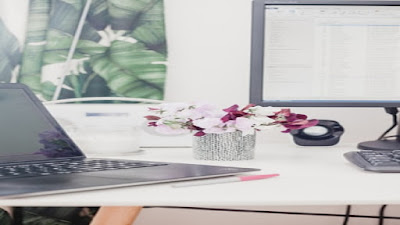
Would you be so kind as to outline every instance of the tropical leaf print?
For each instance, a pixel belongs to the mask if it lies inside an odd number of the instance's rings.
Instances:
[[[21,70],[19,76],[19,81],[28,85],[44,99],[51,100],[58,85],[57,81],[61,76],[65,78],[59,98],[83,97],[92,96],[120,96],[141,98],[162,99],[164,94],[167,54],[163,7],[163,0],[92,0],[77,45],[72,49],[74,53],[71,59],[67,59],[82,15],[87,0],[31,0],[27,39]],[[61,73],[45,73],[57,66],[61,69],[66,65],[70,66]]]
[[[0,82],[10,82],[12,77],[13,72],[15,68],[20,62],[21,56],[19,44],[16,38],[7,28],[0,18]]]

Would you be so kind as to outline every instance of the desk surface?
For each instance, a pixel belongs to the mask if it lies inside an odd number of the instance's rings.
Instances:
[[[193,159],[191,148],[173,148],[165,149],[159,148],[147,149],[141,154],[131,155],[122,157],[131,159],[193,163],[261,168],[263,170],[251,174],[281,173],[279,177],[263,180],[181,188],[172,188],[171,183],[102,190],[15,199],[6,199],[0,200],[0,205],[25,206],[63,206],[96,205],[163,205],[196,206],[200,205],[225,206],[265,206],[272,205],[276,206],[293,205],[332,205],[355,204],[400,204],[400,174],[382,174],[363,171],[346,161],[343,156],[344,152],[356,150],[354,145],[343,145],[327,147],[302,147],[291,144],[273,144],[269,145],[257,145],[255,160],[227,162],[201,161]]]

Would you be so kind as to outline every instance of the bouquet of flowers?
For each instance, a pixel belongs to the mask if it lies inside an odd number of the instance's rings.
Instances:
[[[250,104],[242,108],[235,104],[222,110],[212,105],[208,104],[170,103],[165,103],[148,110],[153,114],[144,117],[149,121],[147,126],[154,127],[156,132],[164,134],[181,134],[190,132],[194,132],[194,136],[202,136],[209,133],[224,133],[228,132],[241,131],[243,135],[252,134],[257,131],[279,126],[284,128],[283,132],[287,133],[294,129],[300,129],[316,125],[319,121],[314,119],[308,121],[306,115],[293,113],[288,109],[278,109],[271,107],[263,107]]]

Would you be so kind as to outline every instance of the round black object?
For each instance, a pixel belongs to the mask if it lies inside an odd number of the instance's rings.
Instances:
[[[318,124],[312,127],[305,128],[296,130],[293,130],[290,132],[293,136],[294,141],[297,145],[304,146],[329,146],[337,144],[339,142],[340,138],[344,131],[344,129],[337,121],[329,120],[319,120]]]

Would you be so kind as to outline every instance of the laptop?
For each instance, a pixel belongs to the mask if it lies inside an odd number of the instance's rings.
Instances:
[[[22,84],[0,84],[0,198],[10,198],[91,190],[131,186],[215,177],[226,176],[260,170],[253,168],[245,168],[176,163],[127,160],[93,159],[87,157],[67,134],[28,87]]]

